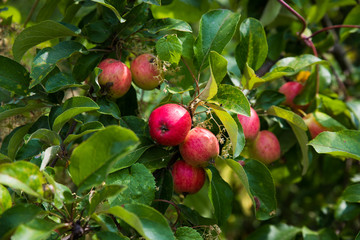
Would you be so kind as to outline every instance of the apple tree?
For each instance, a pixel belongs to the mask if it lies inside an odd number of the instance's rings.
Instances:
[[[227,1],[219,0],[61,0],[3,1],[0,5],[0,239],[148,239],[152,240],[187,239],[360,239],[360,102],[359,97],[360,65],[360,7],[355,0],[338,1],[280,0]]]

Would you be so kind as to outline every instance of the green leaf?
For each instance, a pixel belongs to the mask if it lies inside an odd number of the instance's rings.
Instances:
[[[158,169],[160,169],[168,166],[169,163],[174,154],[160,147],[156,146],[146,150],[141,156],[138,161],[138,162],[143,164],[152,172]]]
[[[317,75],[315,70],[309,77],[306,81],[306,83],[301,92],[301,93],[294,98],[294,103],[300,105],[305,105],[309,103],[316,98],[316,89]]]
[[[174,240],[175,238],[169,226],[167,221],[164,216],[154,209],[148,206],[140,204],[127,204],[123,207],[117,206],[113,207],[103,213],[112,214],[125,222],[135,229],[138,233],[148,240]]]
[[[261,22],[263,26],[266,26],[273,22],[276,18],[280,12],[282,6],[278,1],[274,0],[268,0],[267,3],[260,19],[260,23]]]
[[[130,238],[124,236],[120,236],[120,235],[114,232],[106,231],[99,231],[101,232],[96,232],[96,236],[97,238],[95,239],[102,240],[130,240]]]
[[[210,104],[206,104],[210,107],[211,107],[211,110],[215,112],[215,113],[218,117],[224,126],[229,135],[232,146],[233,151],[233,155],[235,155],[236,151],[238,130],[237,124],[234,119],[233,119],[229,113],[223,110],[219,107],[215,105]]]
[[[73,41],[64,41],[51,48],[50,47],[41,49],[34,59],[32,65],[30,76],[32,80],[30,84],[30,89],[38,84],[56,67],[56,63],[61,60],[70,57],[72,54],[86,50],[83,45],[77,42]]]
[[[76,82],[72,75],[67,74],[60,72],[52,76],[46,81],[45,86],[45,91],[49,93],[53,93],[58,91],[70,88],[77,87],[87,89],[90,87],[88,85],[78,84],[80,83]]]
[[[114,6],[108,3],[108,1],[104,0],[90,0],[92,1],[100,4],[108,8],[113,11],[114,15],[115,14],[121,24],[122,23],[126,21],[121,17],[121,15],[120,14]]]
[[[350,202],[359,203],[360,201],[360,185],[359,183],[348,186],[346,189],[345,189],[342,195],[343,200],[348,201],[346,202]]]
[[[33,204],[21,205],[23,204],[18,204],[13,207],[7,210],[1,215],[0,220],[0,235],[2,239],[8,239],[13,231],[19,226],[22,224],[30,222],[33,219],[42,212],[42,209]]]
[[[24,223],[17,228],[14,234],[11,238],[12,239],[17,240],[21,240],[25,239],[30,240],[47,239],[56,229],[66,226],[66,224],[65,223],[61,224],[53,222],[53,221],[42,219],[33,219],[32,221],[25,223]]]
[[[30,81],[30,79],[28,71],[21,65],[15,61],[6,57],[0,55],[0,86],[3,88],[15,93],[15,94],[22,95],[27,95]]]
[[[227,60],[222,56],[216,52],[214,51],[210,51],[209,60],[211,75],[211,76],[205,88],[201,93],[199,97],[203,100],[207,100],[213,98],[217,93],[218,89],[217,85],[221,83],[227,72]]]
[[[287,225],[283,223],[279,223],[281,224],[273,225],[265,225],[259,228],[254,232],[247,237],[247,240],[269,239],[273,240],[277,239],[286,240],[293,240],[297,234],[301,232],[301,229],[296,227]]]
[[[99,131],[100,130],[104,129],[104,127],[102,123],[98,122],[89,122],[82,125],[76,134],[71,134],[67,136],[63,143],[66,145],[87,134]]]
[[[116,172],[109,175],[106,184],[114,184],[123,185],[127,187],[126,189],[117,195],[109,198],[109,201],[112,207],[113,206],[125,204],[130,203],[140,203],[148,205],[154,200],[155,192],[155,181],[153,176],[149,170],[142,164],[136,164],[132,165],[130,169],[124,169]]]
[[[245,137],[243,132],[243,128],[237,116],[237,114],[232,113],[231,115],[235,122],[236,122],[238,129],[237,136],[237,140],[236,144],[235,151],[233,154],[233,158],[235,158],[239,156],[243,150],[245,146],[246,142]]]
[[[182,43],[178,37],[174,34],[175,35],[168,35],[163,37],[156,42],[156,51],[160,59],[171,63],[178,64],[181,58],[182,50]]]
[[[47,20],[33,26],[31,26],[23,30],[16,38],[12,49],[14,57],[16,61],[20,61],[22,57],[26,51],[40,43],[56,38],[71,36],[77,36],[78,33],[76,33],[68,28],[62,24],[51,20]]]
[[[58,133],[55,132],[48,129],[41,128],[43,129],[39,129],[30,135],[30,136],[26,141],[26,143],[33,139],[38,139],[40,140],[49,146],[56,145],[60,145],[61,139]]]
[[[94,69],[100,62],[103,56],[103,54],[101,53],[93,52],[89,52],[86,54],[82,54],[79,58],[74,66],[72,73],[72,75],[76,82],[81,82],[85,80],[91,73]]]
[[[82,32],[89,40],[90,41],[94,43],[102,43],[106,41],[111,35],[112,34],[111,30],[111,26],[107,24],[104,20],[98,20],[85,25],[85,26],[82,30]]]
[[[219,226],[222,226],[226,221],[230,215],[232,211],[233,192],[231,188],[228,183],[223,180],[220,175],[216,168],[212,167],[208,167],[210,168],[205,171],[207,172],[210,184],[208,190],[208,195],[211,202],[214,208],[214,213],[217,220]]]
[[[203,238],[201,236],[195,229],[188,227],[184,226],[186,227],[180,227],[176,229],[176,231],[175,236],[177,240],[203,240]]]
[[[61,108],[61,114],[56,117],[55,119],[52,127],[53,131],[58,132],[60,131],[64,124],[77,115],[84,112],[95,110],[99,109],[99,107],[94,101],[87,97],[79,96],[77,97],[73,97],[65,101]]]
[[[265,90],[260,93],[260,94],[256,99],[256,107],[259,108],[266,110],[270,108],[271,106],[280,104],[286,100],[285,96],[277,91],[271,90]]]
[[[107,99],[102,98],[96,102],[99,106],[100,107],[97,111],[102,114],[110,115],[114,117],[116,119],[120,119],[120,114],[121,116],[120,110],[117,104],[114,102]]]
[[[291,76],[296,74],[297,72],[291,67],[278,67],[273,69],[272,69],[262,77],[262,81],[267,82],[272,81],[276,79],[280,78],[284,76]]]
[[[346,127],[328,115],[324,113],[318,111],[314,111],[313,114],[317,122],[318,122],[323,126],[331,131],[335,131],[346,130]]]
[[[236,48],[236,52],[235,54],[236,60],[240,70],[243,71],[247,63],[249,67],[255,70],[260,68],[264,62],[267,56],[268,48],[266,36],[264,29],[260,21],[253,18],[248,18],[240,24],[240,42]]]
[[[223,9],[224,10],[213,10],[203,15],[200,21],[199,34],[195,42],[194,49],[196,60],[197,67],[200,71],[205,68],[208,64],[208,58],[211,51],[215,51],[221,53],[224,48],[231,39],[236,31],[236,27],[240,19],[240,14],[231,12],[231,11]]]
[[[14,160],[19,149],[24,142],[24,136],[26,135],[32,124],[26,124],[28,125],[21,126],[12,131],[15,133],[12,135],[7,147],[8,152],[7,153],[8,157],[13,160]]]
[[[38,14],[36,18],[36,21],[39,22],[49,19],[53,14],[55,10],[56,9],[59,2],[56,0],[47,0],[45,4],[43,5]]]
[[[132,131],[118,126],[110,126],[97,132],[88,139],[80,144],[73,152],[70,159],[69,171],[73,181],[79,188],[78,193],[92,186],[99,184],[104,181],[110,169],[112,164],[126,153],[135,147],[138,141],[138,139]]]
[[[120,185],[106,185],[100,190],[96,191],[96,192],[89,200],[90,203],[88,213],[89,217],[90,216],[95,212],[97,206],[103,201],[120,193],[124,188],[124,186]]]
[[[322,153],[329,154],[336,157],[354,158],[355,159],[360,160],[360,148],[358,147],[360,143],[360,131],[352,130],[345,130],[337,132],[328,132],[326,131],[319,134],[316,138],[309,142],[309,145],[313,146],[317,153]]]
[[[224,109],[231,112],[248,116],[250,115],[250,105],[246,97],[241,90],[237,87],[230,85],[226,84],[222,84],[218,86],[218,92],[216,96],[210,100],[208,101],[214,103],[215,103],[219,105]]]
[[[11,196],[7,188],[0,184],[0,216],[1,216],[3,212],[12,207],[12,201]]]
[[[178,19],[168,18],[165,18],[161,19],[153,19],[148,22],[145,27],[149,33],[154,34],[164,31],[176,31],[192,33],[192,29],[190,25],[186,22]]]
[[[13,116],[26,113],[35,110],[40,109],[45,107],[47,106],[43,103],[36,100],[30,100],[32,101],[28,101],[27,105],[14,104],[10,104],[0,107],[0,121]]]
[[[7,163],[0,165],[0,184],[6,185],[12,188],[20,190],[35,197],[42,198],[44,193],[42,185],[46,183],[45,179],[37,166],[29,162],[22,161],[18,161],[13,163]]]
[[[163,168],[156,171],[153,174],[155,178],[156,186],[155,199],[159,199],[166,200],[170,201],[173,195],[174,190],[173,189],[173,180],[172,175],[170,169]],[[161,201],[153,201],[153,202],[151,206],[153,207],[163,214],[165,214],[166,211],[169,205],[169,203]]]
[[[124,39],[126,39],[127,38],[138,31],[143,28],[145,23],[149,20],[150,11],[149,9],[149,5],[144,3],[141,3],[131,9],[124,17],[127,21],[119,25],[117,35]]]
[[[265,80],[261,78],[256,75],[254,70],[253,70],[246,62],[245,67],[243,70],[243,74],[241,78],[241,83],[245,89],[249,89],[250,90],[266,82]]]
[[[358,5],[351,10],[346,17],[343,23],[345,25],[360,25],[360,21],[358,17],[360,13],[360,6]],[[343,41],[353,32],[359,31],[359,29],[355,28],[341,28],[340,31],[340,40]]]
[[[273,106],[267,110],[268,114],[276,116],[282,118],[300,128],[305,131],[308,129],[303,119],[298,115],[293,112],[276,106]]]
[[[302,175],[305,175],[307,171],[309,166],[309,162],[308,151],[309,150],[308,143],[308,137],[306,131],[302,129],[298,126],[290,122],[288,122],[292,129],[296,137],[301,149],[302,154],[301,163],[303,167]]]
[[[55,158],[60,149],[61,149],[59,145],[55,145],[57,146],[52,146],[47,148],[42,154],[41,156],[42,158],[41,167],[40,165],[40,170],[43,171],[47,165],[51,160]]]
[[[161,0],[143,0],[143,2],[155,5],[160,6],[161,4]]]

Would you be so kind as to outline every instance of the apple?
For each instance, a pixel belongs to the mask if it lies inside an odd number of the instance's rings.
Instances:
[[[253,143],[251,147],[251,152],[255,159],[259,160],[265,164],[269,164],[276,160],[280,158],[281,154],[280,144],[276,136],[271,132],[267,130],[264,130],[259,132]]]
[[[125,64],[118,60],[114,59],[106,59],[101,62],[98,66],[102,71],[98,78],[99,85],[107,92],[108,96],[115,99],[121,97],[127,93],[131,86],[132,76],[131,78],[131,73],[129,69]]]
[[[260,129],[260,121],[258,116],[255,110],[251,107],[250,108],[250,117],[249,117],[242,115],[239,114],[237,115],[238,119],[242,126],[245,138],[251,140],[255,139]]]
[[[294,98],[302,92],[304,86],[301,83],[297,82],[286,82],[286,83],[282,85],[279,89],[279,92],[285,95],[286,99],[284,103],[285,105],[289,106],[294,109],[300,109],[304,110],[309,106],[307,105],[298,105],[294,103]]]
[[[320,124],[315,118],[313,114],[311,112],[304,117],[303,118],[303,119],[309,130],[310,134],[313,140],[318,134],[319,134],[324,131],[328,131],[328,129]]]
[[[151,90],[155,88],[161,83],[162,79],[160,72],[156,63],[156,58],[154,55],[150,54],[143,54],[135,58],[131,64],[131,67],[130,67],[134,83],[140,88],[146,90]]]
[[[190,194],[198,192],[202,187],[204,185],[205,179],[205,171],[203,168],[199,167],[195,167],[189,164],[182,160],[176,161],[172,168],[172,174],[175,192],[180,193],[190,193]]]
[[[184,140],[179,147],[180,153],[184,161],[189,164],[195,166],[204,166],[208,165],[209,161],[214,160],[219,154],[219,144],[217,139],[215,135],[210,131],[204,128],[198,127],[194,127],[196,128],[191,129]]]
[[[183,107],[177,104],[166,104],[157,108],[150,114],[149,121],[149,126],[150,134],[153,140],[162,145],[169,146],[174,146],[178,145],[183,142],[186,136],[191,128],[192,122],[191,117],[188,111]]]

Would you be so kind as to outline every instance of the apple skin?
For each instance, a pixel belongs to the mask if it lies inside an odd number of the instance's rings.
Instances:
[[[259,132],[252,145],[252,151],[251,151],[255,159],[259,160],[265,164],[269,164],[280,158],[281,154],[281,151],[280,144],[276,136],[271,132],[267,130],[264,130]]]
[[[187,193],[192,194],[197,192],[201,189],[204,184],[206,176],[205,175],[205,171],[203,168],[199,167],[195,167],[189,164],[182,160],[176,161],[172,168],[172,174],[175,192],[180,193]]]
[[[192,122],[191,117],[189,113],[186,109],[181,106],[177,104],[166,104],[157,108],[150,114],[149,121],[149,126],[150,134],[153,140],[162,145],[169,146],[174,146],[178,145],[183,142],[186,136],[191,128]]]
[[[309,130],[310,134],[312,138],[313,139],[322,132],[324,131],[328,131],[328,129],[320,124],[315,118],[313,114],[311,112],[304,117],[303,118],[303,119]]]
[[[255,139],[260,129],[260,121],[258,116],[255,110],[251,107],[250,108],[250,117],[249,117],[242,115],[239,114],[237,115],[238,119],[242,126],[245,138],[251,140]]]
[[[143,54],[135,58],[131,64],[131,71],[133,79],[133,82],[140,88],[146,90],[151,90],[155,88],[161,83],[162,79],[156,63],[156,58],[154,55],[150,54]]]
[[[219,144],[217,139],[215,135],[210,131],[204,128],[198,127],[194,127],[196,128],[191,129],[187,135],[184,141],[179,146],[180,153],[184,161],[192,166],[201,167],[207,166],[211,160],[215,160],[215,159],[219,154]]]
[[[282,85],[279,89],[279,92],[285,95],[286,99],[284,103],[285,105],[289,106],[294,109],[300,109],[304,110],[309,106],[307,105],[298,105],[294,103],[294,98],[298,95],[300,94],[304,87],[301,83],[297,82],[286,82],[286,83]]]
[[[103,88],[105,88],[108,94],[108,96],[114,99],[119,98],[126,94],[130,88],[132,79],[131,73],[129,68],[125,64],[118,60],[114,59],[106,59],[101,62],[98,66],[102,71],[98,78],[99,85]]]

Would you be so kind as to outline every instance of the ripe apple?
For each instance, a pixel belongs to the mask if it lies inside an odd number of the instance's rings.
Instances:
[[[143,54],[139,56],[135,58],[135,59],[131,64],[131,71],[134,83],[139,87],[142,89],[147,90],[151,90],[155,88],[161,83],[162,79],[160,72],[156,63],[156,58],[154,55],[150,54]]]
[[[191,129],[186,136],[185,140],[181,143],[179,147],[180,153],[184,161],[189,164],[193,166],[204,166],[208,165],[209,161],[215,159],[219,154],[219,144],[217,139],[215,135],[210,131],[204,128],[198,127],[194,127],[196,128]]]
[[[101,87],[104,88],[110,97],[115,99],[125,95],[130,88],[132,79],[130,70],[125,64],[118,60],[114,59],[106,59],[101,62],[98,66],[102,71],[98,77],[98,81]]]
[[[324,131],[328,131],[328,129],[320,124],[315,118],[313,114],[311,112],[304,117],[303,118],[303,119],[305,123],[309,129],[310,134],[313,140],[318,134],[319,134]]]
[[[195,167],[189,164],[182,160],[176,161],[172,168],[172,174],[175,192],[180,193],[190,193],[190,194],[198,192],[202,187],[204,185],[205,179],[205,171],[203,168],[199,167]]]
[[[151,137],[158,143],[162,145],[170,146],[174,146],[178,145],[183,142],[186,136],[191,128],[192,122],[191,117],[189,113],[186,109],[181,106],[177,104],[166,104],[157,108],[150,114],[149,121],[149,128]]]
[[[284,103],[284,104],[289,106],[294,109],[300,109],[304,110],[309,106],[307,105],[298,105],[294,103],[294,98],[298,95],[300,94],[303,89],[304,86],[301,83],[297,82],[287,82],[280,87],[279,92],[285,95],[286,99]]]
[[[257,159],[266,164],[269,164],[276,160],[280,158],[281,153],[280,144],[277,138],[272,132],[265,130],[259,132],[252,145],[251,153],[252,153],[255,159]]]
[[[238,119],[242,126],[245,138],[247,139],[254,140],[257,135],[260,129],[260,121],[258,116],[255,110],[251,107],[250,108],[250,117],[249,117],[242,115],[239,114],[237,115]]]

